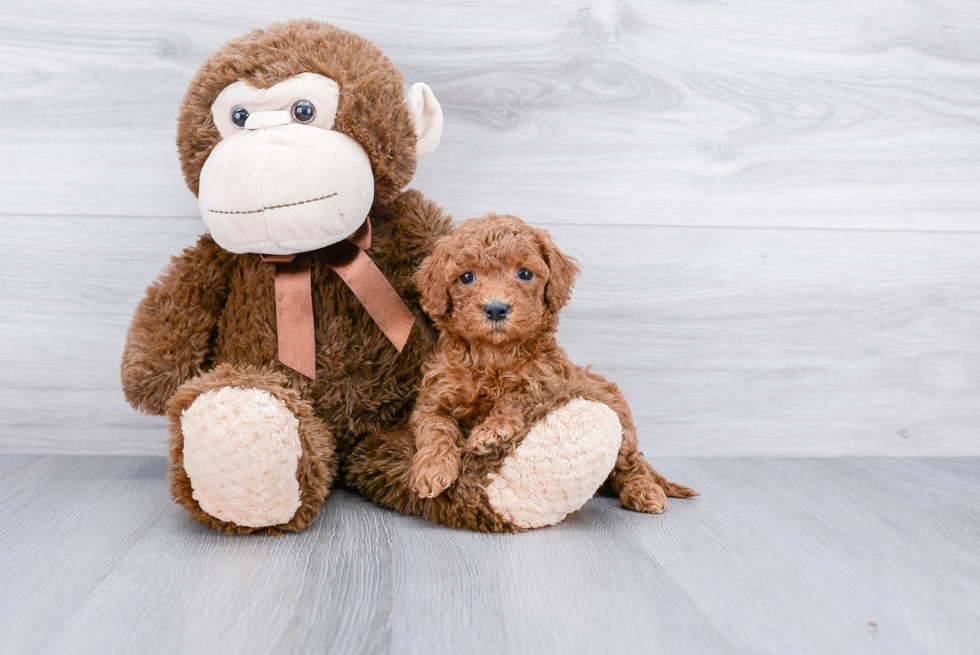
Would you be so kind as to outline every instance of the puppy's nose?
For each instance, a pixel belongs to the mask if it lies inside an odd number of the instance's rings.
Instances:
[[[493,301],[484,305],[483,310],[484,314],[490,321],[497,322],[504,320],[510,312],[510,306],[505,303],[497,301]]]

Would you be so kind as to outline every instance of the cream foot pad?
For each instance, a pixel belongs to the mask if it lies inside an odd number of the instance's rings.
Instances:
[[[531,429],[512,455],[507,458],[499,470],[489,476],[491,481],[486,490],[490,505],[502,518],[521,528],[536,528],[558,523],[571,513],[578,510],[590,499],[612,471],[622,440],[622,427],[614,411],[604,404],[583,399],[574,399],[566,405],[552,412]]]
[[[264,389],[226,387],[201,394],[180,416],[184,442],[184,468],[190,479],[194,498],[205,512],[221,520],[249,527],[262,527],[283,524],[290,520],[301,505],[299,484],[296,475],[301,450],[298,418],[281,402]]]

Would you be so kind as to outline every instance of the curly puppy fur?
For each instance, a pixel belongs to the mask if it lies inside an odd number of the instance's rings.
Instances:
[[[187,185],[197,194],[200,169],[220,137],[211,117],[211,104],[225,86],[241,79],[254,86],[267,87],[303,72],[319,72],[337,81],[341,90],[334,128],[352,137],[368,152],[377,185],[372,210],[373,244],[369,254],[417,318],[404,352],[398,353],[344,282],[317,257],[312,261],[312,287],[316,340],[316,380],[310,380],[277,362],[274,268],[255,254],[234,254],[220,248],[208,234],[178,256],[149,288],[136,310],[127,337],[121,369],[122,385],[127,400],[137,409],[154,415],[169,412],[171,419],[172,488],[175,499],[206,525],[233,532],[276,532],[303,528],[315,515],[339,465],[342,471],[347,454],[367,435],[382,432],[407,420],[421,375],[421,365],[433,349],[437,333],[419,306],[420,296],[412,277],[437,240],[451,230],[451,219],[417,191],[401,191],[416,169],[415,133],[404,103],[403,80],[397,69],[366,39],[321,22],[302,20],[274,25],[234,40],[208,58],[190,85],[180,115],[177,143]],[[198,393],[219,383],[242,384],[249,379],[291,407],[304,427],[303,454],[299,475],[304,509],[289,524],[258,530],[230,525],[211,519],[195,504],[187,476],[182,474],[179,413]]]
[[[662,478],[642,456],[628,405],[616,385],[589,370],[572,364],[555,340],[560,309],[568,302],[578,269],[575,261],[558,250],[546,231],[532,228],[514,216],[490,214],[464,223],[452,235],[442,238],[415,277],[422,294],[421,303],[441,332],[434,356],[426,365],[421,389],[409,426],[389,434],[387,440],[368,440],[354,454],[350,471],[356,487],[380,504],[458,527],[491,531],[516,531],[520,530],[492,513],[484,491],[489,477],[513,451],[531,426],[575,397],[605,403],[617,414],[623,429],[623,440],[615,466],[604,486],[619,497],[624,508],[657,514],[666,508],[666,496],[691,497],[698,492]],[[491,321],[483,309],[491,302],[504,303],[510,308],[505,320]],[[382,463],[364,451],[369,445],[386,459]]]

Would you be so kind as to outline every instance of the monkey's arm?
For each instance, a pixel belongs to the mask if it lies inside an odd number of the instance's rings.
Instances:
[[[203,235],[197,244],[173,259],[164,273],[148,287],[146,295],[138,305],[128,331],[121,367],[122,386],[126,399],[134,408],[149,414],[164,414],[169,399],[180,385],[203,372],[210,359],[212,339],[228,292],[228,275],[233,255],[219,247],[209,235]]]
[[[409,475],[409,487],[422,498],[436,497],[458,478],[461,465],[459,444],[463,435],[457,420],[453,417],[447,395],[441,392],[448,390],[444,379],[434,375],[426,375],[413,412],[410,419],[410,424],[415,435],[417,451],[413,458]]]

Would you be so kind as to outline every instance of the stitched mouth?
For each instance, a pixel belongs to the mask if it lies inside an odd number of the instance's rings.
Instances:
[[[212,213],[227,214],[251,214],[260,213],[269,210],[288,207],[301,205],[324,200],[331,198],[337,195],[337,192],[320,197],[296,202],[264,207],[255,210],[229,211],[211,209],[207,210]]]

